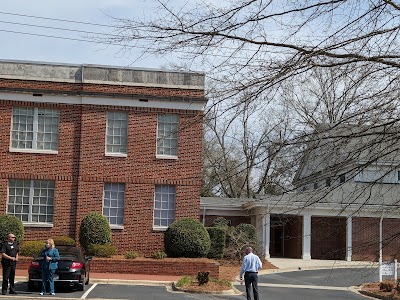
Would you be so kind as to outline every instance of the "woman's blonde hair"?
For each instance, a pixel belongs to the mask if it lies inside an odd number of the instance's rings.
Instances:
[[[50,244],[50,248],[54,248],[55,247],[54,240],[53,239],[49,239],[46,241]]]

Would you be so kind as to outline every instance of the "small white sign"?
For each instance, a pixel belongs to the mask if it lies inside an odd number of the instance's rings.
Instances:
[[[387,262],[383,262],[381,265],[381,274],[383,275],[394,276],[395,274],[395,264],[393,263]]]

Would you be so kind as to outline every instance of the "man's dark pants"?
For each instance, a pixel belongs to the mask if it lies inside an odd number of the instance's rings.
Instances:
[[[14,281],[15,279],[15,272],[16,266],[14,265],[3,265],[3,274],[2,289],[2,293],[6,293],[8,288],[8,283],[10,284],[10,288],[9,292],[11,293],[15,293]]]
[[[245,272],[244,278],[245,280],[245,284],[246,290],[247,300],[251,300],[251,284],[253,288],[253,290],[254,300],[259,300],[258,293],[258,273],[254,272]]]

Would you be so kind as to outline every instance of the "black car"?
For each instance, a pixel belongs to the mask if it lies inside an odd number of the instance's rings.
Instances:
[[[90,263],[91,257],[85,257],[80,248],[72,246],[57,246],[60,255],[60,259],[58,262],[58,268],[54,275],[54,280],[55,286],[64,286],[74,288],[80,291],[84,291],[84,286],[89,283]],[[38,256],[31,263],[28,271],[29,275],[28,288],[30,290],[41,287],[42,283],[42,276],[41,265],[43,258]]]

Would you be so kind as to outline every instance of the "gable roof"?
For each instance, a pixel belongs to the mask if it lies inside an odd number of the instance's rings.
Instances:
[[[400,145],[399,141],[400,133],[398,128],[388,125],[378,125],[370,126],[350,124],[343,125],[321,124],[313,133],[308,136],[306,141],[307,147],[302,159],[300,166],[295,176],[293,183],[298,186],[302,182],[317,178],[321,179],[341,174],[352,169],[365,167],[372,164],[398,165],[400,161]]]

